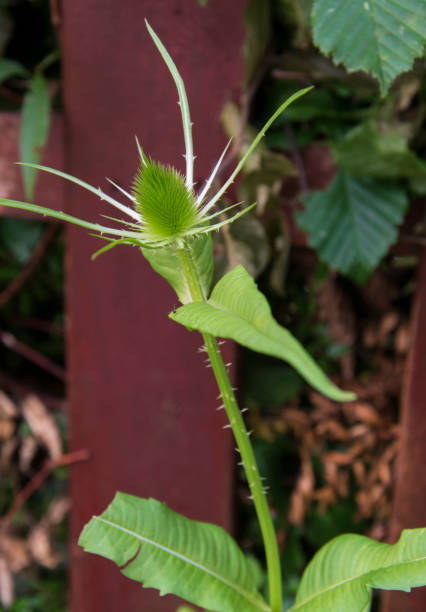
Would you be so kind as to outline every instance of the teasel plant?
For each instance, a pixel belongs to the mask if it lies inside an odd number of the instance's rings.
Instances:
[[[172,593],[208,610],[220,612],[282,612],[282,581],[280,556],[270,510],[248,432],[216,338],[229,338],[250,349],[284,360],[294,367],[308,383],[333,400],[348,401],[354,399],[353,393],[340,390],[328,378],[292,334],[274,320],[268,302],[241,264],[226,273],[212,289],[213,265],[212,233],[250,211],[257,204],[253,203],[239,210],[237,204],[220,208],[219,203],[272,123],[287,107],[309,91],[310,87],[297,91],[280,106],[260,130],[223,185],[211,197],[210,192],[229,148],[228,143],[202,188],[198,190],[194,184],[194,159],[190,111],[183,81],[171,57],[147,21],[147,29],[170,72],[177,87],[185,144],[185,176],[174,168],[152,160],[136,140],[140,165],[129,191],[110,181],[126,200],[124,204],[97,188],[64,172],[36,164],[25,165],[64,178],[91,192],[122,213],[126,219],[112,219],[112,226],[86,221],[65,213],[29,203],[0,199],[0,205],[29,211],[83,227],[106,243],[93,257],[120,245],[137,246],[154,269],[173,286],[182,305],[169,315],[172,320],[202,334],[203,347],[217,382],[221,404],[226,413],[237,447],[257,516],[264,546],[267,570],[266,600],[260,591],[261,573],[253,559],[247,558],[230,535],[218,526],[190,520],[176,513],[160,502],[119,493],[101,515],[93,517],[85,527],[79,541],[86,551],[101,555],[114,561],[125,575],[148,587],[157,588],[161,594]],[[338,602],[348,603],[349,580],[342,579],[337,589],[335,576],[331,575],[328,587],[323,589],[323,581],[310,578],[317,572],[314,566],[296,600],[294,610],[343,609]],[[339,549],[333,546],[323,554],[319,574],[332,558],[339,558]],[[339,561],[336,571],[342,571],[344,563]],[[371,591],[367,576],[365,589]],[[347,558],[352,569],[352,553]],[[337,607],[329,606],[332,597]],[[362,539],[360,550],[366,548]]]

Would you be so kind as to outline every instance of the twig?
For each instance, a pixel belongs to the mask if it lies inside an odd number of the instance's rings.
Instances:
[[[39,352],[20,341],[10,333],[0,331],[0,342],[4,344],[8,348],[14,351],[55,377],[65,382],[66,378],[66,371]]]
[[[22,270],[0,294],[0,307],[4,305],[9,300],[18,292],[27,281],[35,269],[42,259],[48,246],[57,230],[58,226],[52,223],[48,225],[34,249],[29,260]]]
[[[18,513],[32,495],[44,482],[53,470],[62,466],[68,466],[75,463],[88,460],[90,453],[86,448],[80,450],[68,453],[55,460],[47,460],[42,467],[28,483],[18,493],[8,511],[1,520],[1,525],[0,529],[2,532],[6,531],[12,521],[14,516]]]
[[[35,392],[34,385],[30,386],[9,376],[0,370],[0,388],[2,388],[10,394],[12,394],[19,398],[22,398],[30,394]],[[42,390],[36,390],[37,394],[50,411],[61,411],[66,409],[66,403],[65,399],[48,394]]]
[[[8,317],[8,321],[12,323],[16,324],[22,327],[33,330],[42,332],[48,334],[63,336],[64,334],[64,330],[62,326],[53,322],[40,319],[33,317],[12,316]]]
[[[61,25],[61,16],[59,6],[59,1],[57,0],[49,0],[50,12],[50,18],[53,28],[57,31],[58,31]]]

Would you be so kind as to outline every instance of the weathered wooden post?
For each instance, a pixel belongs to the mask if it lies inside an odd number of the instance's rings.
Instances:
[[[98,612],[170,611],[176,609],[176,600],[167,597],[159,600],[158,594],[122,577],[111,563],[83,552],[75,544],[83,524],[107,505],[117,489],[166,501],[171,507],[194,518],[231,526],[232,461],[230,439],[221,426],[223,417],[215,409],[215,387],[210,371],[201,366],[197,348],[202,341],[196,332],[192,336],[167,319],[167,314],[179,301],[163,280],[156,277],[136,249],[118,247],[92,264],[89,256],[100,244],[79,229],[69,228],[67,246],[67,323],[71,448],[89,448],[92,458],[85,464],[71,469],[71,612]],[[244,0],[216,0],[203,7],[195,0],[160,1],[156,0],[63,0],[63,15],[65,154],[67,171],[108,190],[105,175],[128,189],[137,168],[137,154],[134,138],[136,134],[151,157],[183,168],[183,137],[174,84],[144,27],[146,17],[171,52],[188,87],[196,155],[196,179],[201,179],[212,167],[226,140],[218,118],[225,100],[238,94],[242,79],[242,57]],[[101,203],[75,186],[66,186],[66,211],[92,219],[100,213],[110,214]]]
[[[426,456],[426,380],[425,371],[426,349],[426,250],[424,246],[419,252],[420,261],[417,284],[417,289],[412,311],[412,341],[407,363],[402,397],[401,412],[401,445],[397,461],[397,477],[393,508],[393,516],[391,531],[394,540],[398,539],[401,529],[423,527],[426,522],[426,480],[425,476]],[[382,612],[423,612],[426,608],[426,589],[413,589],[410,594],[399,592],[384,593]]]

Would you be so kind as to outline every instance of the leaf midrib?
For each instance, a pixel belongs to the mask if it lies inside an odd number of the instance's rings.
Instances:
[[[405,565],[420,562],[426,560],[426,556],[402,562],[396,563],[388,565],[374,569],[369,570],[368,572],[364,572],[328,586],[322,590],[317,592],[311,596],[296,604],[290,608],[289,612],[299,609],[305,605],[309,602],[320,596],[349,582],[358,580],[358,579],[368,575],[369,573],[381,570],[385,570],[390,568],[394,568]]]
[[[270,607],[253,597],[253,595],[214,571],[202,565],[198,562],[189,558],[174,550],[150,539],[122,526],[98,516],[92,518],[128,534],[143,542],[147,543],[170,554],[210,575],[238,593],[249,602],[260,610],[267,612],[270,612]]]

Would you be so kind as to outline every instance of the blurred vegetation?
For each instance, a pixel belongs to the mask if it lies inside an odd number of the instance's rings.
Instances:
[[[44,482],[22,507],[18,506],[11,516],[11,524],[6,526],[8,512],[50,461],[56,460],[67,437],[64,403],[65,392],[62,371],[64,363],[63,312],[63,235],[60,227],[34,220],[0,217],[0,478],[3,484],[0,491],[0,514],[3,518],[0,552],[1,608],[19,612],[62,612],[66,609],[67,543],[65,516],[67,509],[67,473],[63,467],[47,474]],[[52,3],[47,0],[0,0],[0,108],[4,111],[22,111],[20,146],[21,160],[38,161],[48,133],[50,108],[60,105],[57,85],[59,77],[58,46],[55,28],[52,24]],[[27,197],[31,197],[36,176],[30,172],[24,176]],[[40,426],[46,434],[40,438]]]
[[[424,209],[414,205],[400,238],[404,249],[388,253],[410,201],[426,192],[425,147],[425,69],[420,59],[381,97],[378,82],[363,71],[350,73],[323,55],[312,41],[311,0],[249,0],[246,18],[246,83],[240,106],[229,104],[223,110],[224,129],[235,138],[230,163],[239,157],[253,134],[282,101],[298,88],[314,83],[315,89],[291,108],[275,124],[251,160],[238,187],[239,200],[259,202],[255,214],[244,216],[222,234],[216,245],[218,273],[240,262],[254,275],[271,302],[277,320],[290,328],[336,382],[357,392],[360,399],[347,410],[309,391],[295,372],[275,360],[244,351],[240,361],[241,399],[249,409],[248,418],[261,471],[266,477],[284,559],[286,601],[291,602],[303,567],[319,546],[341,532],[366,532],[378,538],[386,537],[391,508],[393,466],[398,438],[398,405],[405,358],[409,343],[408,322],[416,268],[415,244],[424,241]],[[15,408],[2,420],[11,422],[0,442],[11,449],[2,465],[10,483],[0,491],[0,512],[6,513],[17,493],[35,476],[51,453],[46,443],[33,446],[34,433],[24,399],[35,391],[53,416],[50,427],[64,442],[67,424],[61,404],[65,388],[54,366],[63,367],[63,240],[61,231],[38,221],[0,218],[0,222],[0,298],[19,277],[18,289],[0,304],[0,387],[12,397]],[[29,127],[34,116],[44,115],[36,130],[22,128],[21,149],[27,160],[36,159],[47,133],[49,108],[60,105],[57,27],[56,3],[45,0],[0,0],[0,103],[2,110],[16,110],[26,105]],[[66,604],[66,531],[63,521],[50,527],[48,534],[61,558],[53,570],[34,558],[14,578],[13,612],[64,612]],[[60,499],[65,494],[66,476],[62,467],[54,471],[13,520],[13,535],[22,543],[49,512],[52,499]],[[242,473],[238,485],[239,510],[238,535],[246,549],[261,556],[260,540]],[[214,1],[199,0],[193,10],[214,10]],[[314,252],[305,246],[295,224],[307,233]],[[377,231],[372,236],[365,230],[372,213]],[[10,336],[25,347],[20,353],[10,347]],[[26,176],[27,194],[32,192],[34,176]],[[33,453],[26,464],[23,457],[32,443]],[[28,360],[28,348],[36,351],[35,359]],[[41,367],[40,355],[50,360]]]

